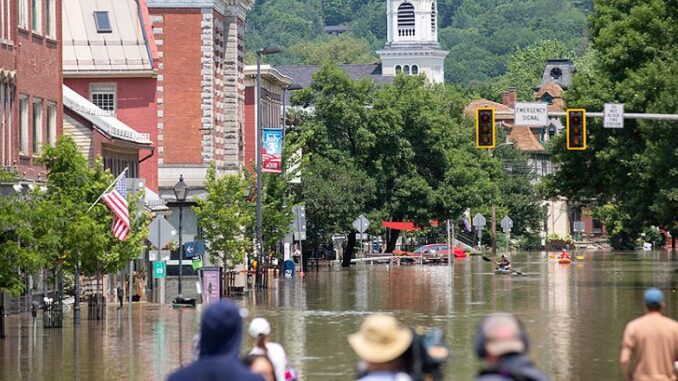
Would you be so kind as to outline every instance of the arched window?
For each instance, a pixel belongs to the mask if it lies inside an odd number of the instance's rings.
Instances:
[[[410,36],[414,36],[415,28],[415,17],[414,6],[410,3],[407,2],[402,4],[398,8],[398,35],[401,37]]]
[[[395,68],[395,73],[398,74],[402,72],[402,67],[400,65],[396,65]]]
[[[404,64],[403,71],[406,75],[410,75],[410,69],[409,65],[405,65]]]
[[[432,4],[431,17],[431,30],[434,35],[436,33],[437,21],[436,16],[437,18],[436,11],[436,3],[435,0]]]
[[[418,69],[418,65],[412,65],[411,70],[411,74],[413,75],[417,75],[419,71]]]

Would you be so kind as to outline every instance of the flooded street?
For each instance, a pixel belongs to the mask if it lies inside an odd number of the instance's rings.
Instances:
[[[363,317],[372,312],[392,312],[406,325],[442,328],[453,354],[446,368],[447,380],[471,380],[479,366],[472,351],[472,339],[478,322],[486,314],[497,311],[514,312],[524,321],[530,336],[530,355],[540,367],[555,380],[620,380],[618,361],[619,347],[624,324],[643,312],[642,295],[644,288],[655,285],[664,290],[668,305],[666,315],[678,317],[677,274],[672,272],[678,265],[674,254],[654,253],[585,253],[585,259],[569,265],[559,265],[545,254],[513,255],[514,268],[523,272],[524,276],[494,275],[491,264],[474,257],[458,261],[452,266],[411,266],[359,265],[349,271],[321,269],[319,273],[311,272],[303,279],[281,279],[263,294],[252,294],[238,301],[249,311],[247,322],[256,316],[265,316],[271,323],[274,340],[284,345],[291,362],[307,380],[352,380],[356,359],[346,340],[348,334],[357,331]],[[192,360],[192,340],[198,329],[200,310],[176,310],[152,304],[137,304],[129,317],[127,305],[120,311],[109,305],[105,321],[89,321],[84,318],[79,328],[73,328],[71,314],[66,315],[63,329],[43,330],[40,317],[34,324],[31,317],[7,317],[7,338],[0,341],[0,380],[161,380],[179,364],[186,364]],[[243,351],[250,347],[251,341],[245,337]]]

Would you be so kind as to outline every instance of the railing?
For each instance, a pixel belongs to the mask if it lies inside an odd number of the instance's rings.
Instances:
[[[402,28],[398,29],[398,36],[401,37],[410,37],[415,36],[415,29],[413,28]]]

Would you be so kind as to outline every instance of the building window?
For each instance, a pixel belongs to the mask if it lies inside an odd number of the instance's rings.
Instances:
[[[433,36],[432,37],[435,35],[437,26],[436,11],[436,4],[435,0],[432,4],[431,15],[431,31]]]
[[[395,68],[395,74],[400,74],[402,71],[402,67],[400,65],[396,65]]]
[[[56,104],[52,103],[48,103],[47,108],[47,138],[46,140],[49,145],[55,146],[56,142],[56,137],[57,133],[56,128],[57,125],[56,120]]]
[[[108,11],[95,11],[94,14],[95,22],[98,33],[112,33],[111,24],[109,18]]]
[[[419,73],[418,66],[419,65],[412,65],[411,70],[411,74],[413,75],[417,75]]]
[[[40,155],[40,151],[42,147],[42,102],[39,100],[34,100],[33,104],[32,137],[32,149],[33,155]]]
[[[37,33],[42,34],[42,0],[32,0],[32,30]]]
[[[18,23],[19,27],[21,27],[25,29],[28,29],[29,25],[28,4],[29,0],[18,0],[19,4],[18,15]]]
[[[20,127],[19,131],[20,133],[19,139],[20,145],[20,153],[24,155],[28,153],[28,98],[25,96],[21,96],[19,102]]]
[[[408,2],[401,4],[398,8],[398,35],[401,37],[410,37],[415,35],[415,15],[414,6]]]
[[[46,0],[46,30],[47,36],[53,39],[56,39],[56,7],[55,0]]]
[[[5,27],[6,23],[6,19],[9,15],[9,8],[5,10],[5,2],[4,0],[0,0],[0,39],[4,40],[9,39],[5,34],[6,30]]]
[[[410,66],[408,65],[404,65],[403,70],[404,74],[409,75],[410,75]]]
[[[117,103],[116,94],[116,86],[113,84],[92,84],[90,88],[90,98],[91,102],[101,109],[109,112],[112,114],[114,114],[117,108],[116,101]]]

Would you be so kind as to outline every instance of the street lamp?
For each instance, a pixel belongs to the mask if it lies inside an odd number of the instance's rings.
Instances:
[[[262,284],[263,242],[262,211],[262,150],[263,146],[262,141],[261,112],[261,90],[260,83],[261,75],[260,71],[261,61],[261,56],[280,53],[281,49],[275,45],[270,45],[267,47],[256,51],[257,57],[256,63],[257,67],[256,76],[256,110],[256,127],[257,131],[256,136],[257,146],[256,155],[257,166],[256,187],[256,242],[255,244],[257,256],[257,261],[256,278],[257,288],[262,288]]]
[[[188,192],[188,187],[184,181],[183,176],[184,175],[180,175],[179,181],[175,184],[174,189],[175,198],[179,205],[179,271],[178,290],[178,294],[177,298],[181,297],[182,293],[182,272],[183,258],[182,225],[183,203],[185,202]]]

